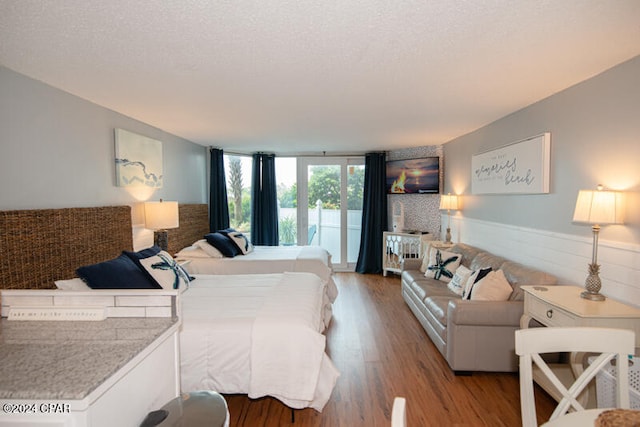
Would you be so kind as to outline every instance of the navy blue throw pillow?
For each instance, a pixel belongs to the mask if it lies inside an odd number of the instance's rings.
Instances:
[[[84,280],[91,289],[163,289],[155,281],[151,281],[147,275],[125,254],[121,254],[118,258],[103,262],[78,268],[76,272],[80,278]]]
[[[122,252],[126,255],[134,261],[151,257],[157,255],[161,250],[160,246],[154,245],[154,246],[147,248],[137,252],[127,251]]]
[[[122,254],[130,258],[138,267],[147,278],[147,279],[156,284],[162,288],[162,286],[153,277],[141,263],[140,260],[155,256],[163,250],[159,246],[155,245],[148,248],[141,250],[137,252],[129,251],[123,251]]]
[[[240,249],[238,247],[230,237],[218,232],[210,233],[204,236],[204,237],[208,243],[217,249],[226,257],[234,257],[241,253]]]

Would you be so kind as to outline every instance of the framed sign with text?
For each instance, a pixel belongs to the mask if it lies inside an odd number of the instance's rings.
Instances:
[[[482,153],[472,156],[471,174],[472,194],[534,194],[549,193],[550,183],[550,150],[551,137],[550,132],[545,133],[513,143]]]

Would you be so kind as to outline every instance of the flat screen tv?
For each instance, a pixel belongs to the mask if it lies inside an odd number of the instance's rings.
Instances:
[[[426,157],[424,158],[386,161],[386,180],[387,194],[435,194],[439,193],[440,184],[439,181],[439,157]]]

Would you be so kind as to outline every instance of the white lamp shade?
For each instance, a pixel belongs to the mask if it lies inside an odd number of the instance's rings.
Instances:
[[[601,225],[612,224],[621,224],[624,220],[624,204],[623,193],[614,191],[594,190],[580,190],[578,195],[574,212],[573,221],[578,222]]]
[[[146,228],[154,230],[161,230],[173,228],[177,228],[179,225],[178,202],[166,201],[160,201],[158,202],[145,202],[145,224]]]
[[[458,197],[455,195],[448,194],[446,195],[441,195],[440,201],[440,205],[439,209],[442,210],[457,210],[458,208]]]

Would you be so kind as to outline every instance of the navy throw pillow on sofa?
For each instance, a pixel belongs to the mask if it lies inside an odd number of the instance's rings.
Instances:
[[[162,289],[160,285],[151,280],[128,256],[122,254],[118,257],[111,260],[78,268],[75,272],[93,289]]]

